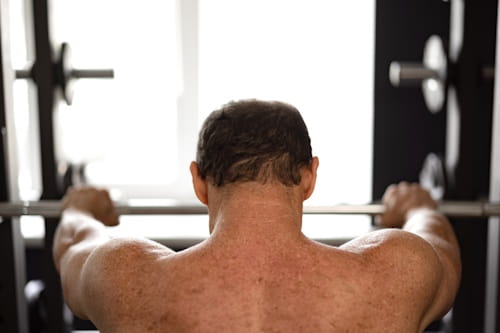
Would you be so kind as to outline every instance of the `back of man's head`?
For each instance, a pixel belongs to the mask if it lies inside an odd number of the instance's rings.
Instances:
[[[226,104],[221,108],[211,113],[204,123],[199,135],[196,160],[202,177],[207,178],[216,186],[223,186],[230,183],[252,181],[265,183],[277,181],[287,186],[297,185],[300,181],[300,168],[309,165],[312,159],[310,140],[306,126],[298,110],[292,106],[281,102],[269,102],[254,100],[244,100]]]

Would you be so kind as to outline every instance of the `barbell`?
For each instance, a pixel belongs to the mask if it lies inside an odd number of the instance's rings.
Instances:
[[[49,218],[58,217],[61,215],[62,202],[58,201],[26,201],[22,202],[8,202],[0,203],[0,217],[9,217],[29,215],[41,216]],[[136,205],[115,203],[117,215],[194,215],[207,214],[207,207],[200,205]],[[438,204],[438,211],[447,216],[452,217],[485,217],[500,216],[500,203],[496,203],[476,201],[443,201]],[[328,206],[304,206],[304,214],[361,215],[375,216],[384,213],[384,205],[377,203],[369,204],[340,204]]]

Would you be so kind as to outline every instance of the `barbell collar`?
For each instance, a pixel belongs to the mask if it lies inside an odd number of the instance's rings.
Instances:
[[[452,217],[483,217],[500,216],[500,203],[496,203],[472,201],[444,201],[438,204],[438,211],[447,216]],[[133,205],[117,203],[115,207],[118,215],[202,215],[207,214],[207,207],[199,205],[163,205],[159,206],[147,205]],[[61,201],[28,201],[24,202],[14,202],[0,203],[0,217],[24,216],[25,215],[49,217],[59,217],[61,214]],[[359,205],[353,204],[341,204],[329,206],[304,206],[304,214],[361,215],[367,215],[372,216],[379,215],[384,213],[384,205],[374,203],[372,204]]]

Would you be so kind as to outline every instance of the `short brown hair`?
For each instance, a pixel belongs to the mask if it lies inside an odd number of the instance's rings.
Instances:
[[[215,186],[222,186],[229,183],[249,181],[257,181],[263,183],[276,180],[287,186],[296,185],[300,182],[300,168],[309,165],[312,159],[310,139],[306,126],[298,110],[291,105],[279,102],[271,102],[255,100],[245,100],[227,103],[221,108],[211,113],[205,121],[199,135],[196,160],[202,177],[208,177]]]

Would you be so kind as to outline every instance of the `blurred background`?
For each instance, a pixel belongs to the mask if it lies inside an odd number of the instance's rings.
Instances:
[[[320,158],[318,186],[306,206],[377,202],[388,185],[400,181],[421,182],[439,200],[500,201],[500,85],[495,86],[498,0],[370,0],[360,1],[300,0],[85,0],[0,0],[0,202],[60,200],[68,186],[86,184],[107,188],[118,203],[179,206],[197,204],[191,189],[189,164],[194,158],[198,131],[207,114],[229,101],[250,98],[285,101],[299,108],[308,126],[314,154]],[[90,322],[78,320],[65,307],[50,252],[57,219],[34,216],[0,218],[0,332],[65,332],[95,329]],[[498,273],[500,260],[500,222],[498,218],[451,219],[461,246],[463,269],[461,286],[452,311],[428,328],[427,332],[500,332]],[[208,237],[207,216],[189,215],[123,216],[119,227],[108,229],[111,235],[146,236],[179,251]],[[373,229],[371,217],[338,215],[304,215],[304,233],[317,241],[336,246]]]

